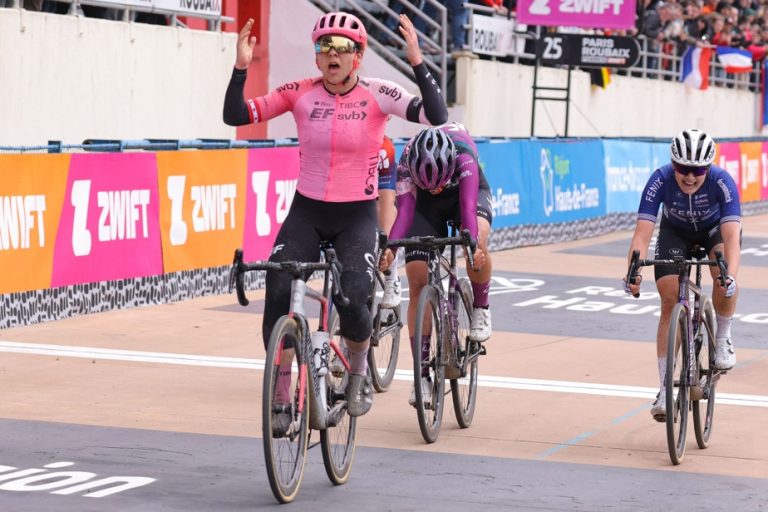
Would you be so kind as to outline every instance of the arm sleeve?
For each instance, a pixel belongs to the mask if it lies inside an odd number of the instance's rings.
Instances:
[[[433,125],[437,125],[444,124],[448,118],[448,111],[440,89],[436,81],[427,68],[424,62],[412,68],[413,69],[422,98],[413,98],[408,106],[406,114],[406,120],[413,122],[424,122],[420,117],[420,112],[422,105],[427,122]]]
[[[741,212],[740,201],[736,184],[732,177],[727,172],[723,172],[720,177],[716,180],[721,217],[720,224],[731,222],[740,222]]]
[[[223,113],[223,119],[226,124],[232,126],[238,126],[248,124],[252,122],[248,109],[243,97],[244,86],[247,74],[247,70],[239,70],[235,68],[230,79],[225,95]]]
[[[459,179],[459,201],[461,221],[462,228],[468,229],[473,239],[477,239],[478,232],[477,215],[477,202],[479,186],[479,179],[480,171],[475,158],[468,154],[459,154],[457,161],[457,167],[456,171],[461,176]]]
[[[413,193],[397,194],[397,215],[389,235],[389,239],[402,239],[407,235],[413,221],[416,203],[416,199]]]

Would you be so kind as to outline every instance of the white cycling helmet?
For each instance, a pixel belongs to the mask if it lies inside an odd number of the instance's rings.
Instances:
[[[715,141],[705,132],[698,129],[685,129],[673,138],[671,144],[671,161],[682,166],[693,167],[701,167],[708,166],[714,161],[715,155]]]

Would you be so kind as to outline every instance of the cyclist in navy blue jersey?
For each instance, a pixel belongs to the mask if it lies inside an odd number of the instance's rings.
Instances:
[[[655,259],[671,259],[675,256],[690,258],[694,245],[705,247],[710,258],[714,259],[714,251],[722,252],[728,265],[728,273],[724,285],[719,281],[720,271],[718,267],[710,267],[714,283],[713,300],[717,321],[715,367],[725,371],[735,365],[735,356],[730,329],[738,295],[736,280],[739,267],[741,242],[741,210],[737,186],[728,172],[712,163],[715,157],[715,141],[706,133],[697,129],[686,129],[673,138],[671,145],[671,162],[657,169],[650,177],[643,191],[638,212],[637,221],[629,252],[630,259],[634,250],[640,251],[640,258],[644,259],[653,234],[660,205],[662,212],[655,250]],[[651,409],[651,413],[657,421],[666,421],[665,384],[667,340],[671,312],[678,298],[677,272],[673,266],[656,265],[654,269],[656,284],[661,300],[661,312],[657,333],[657,354],[661,390]],[[627,293],[639,293],[641,279],[635,284],[624,283]]]

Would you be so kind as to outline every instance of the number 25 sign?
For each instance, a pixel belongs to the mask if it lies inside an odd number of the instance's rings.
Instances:
[[[517,22],[534,25],[624,29],[632,28],[635,23],[635,10],[636,0],[518,0],[517,7]]]

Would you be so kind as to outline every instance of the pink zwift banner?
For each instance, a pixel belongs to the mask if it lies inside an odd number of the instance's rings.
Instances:
[[[246,188],[246,216],[244,227],[243,247],[245,261],[268,259],[279,230],[286,217],[295,193],[299,169],[299,147],[294,147],[251,149],[248,156]]]
[[[84,154],[72,156],[68,180],[55,248],[52,281],[52,287],[163,274],[158,214],[157,168],[154,154]]]
[[[635,12],[636,0],[517,0],[517,21],[526,24],[549,26],[562,26],[596,28],[628,29],[635,26]]]

